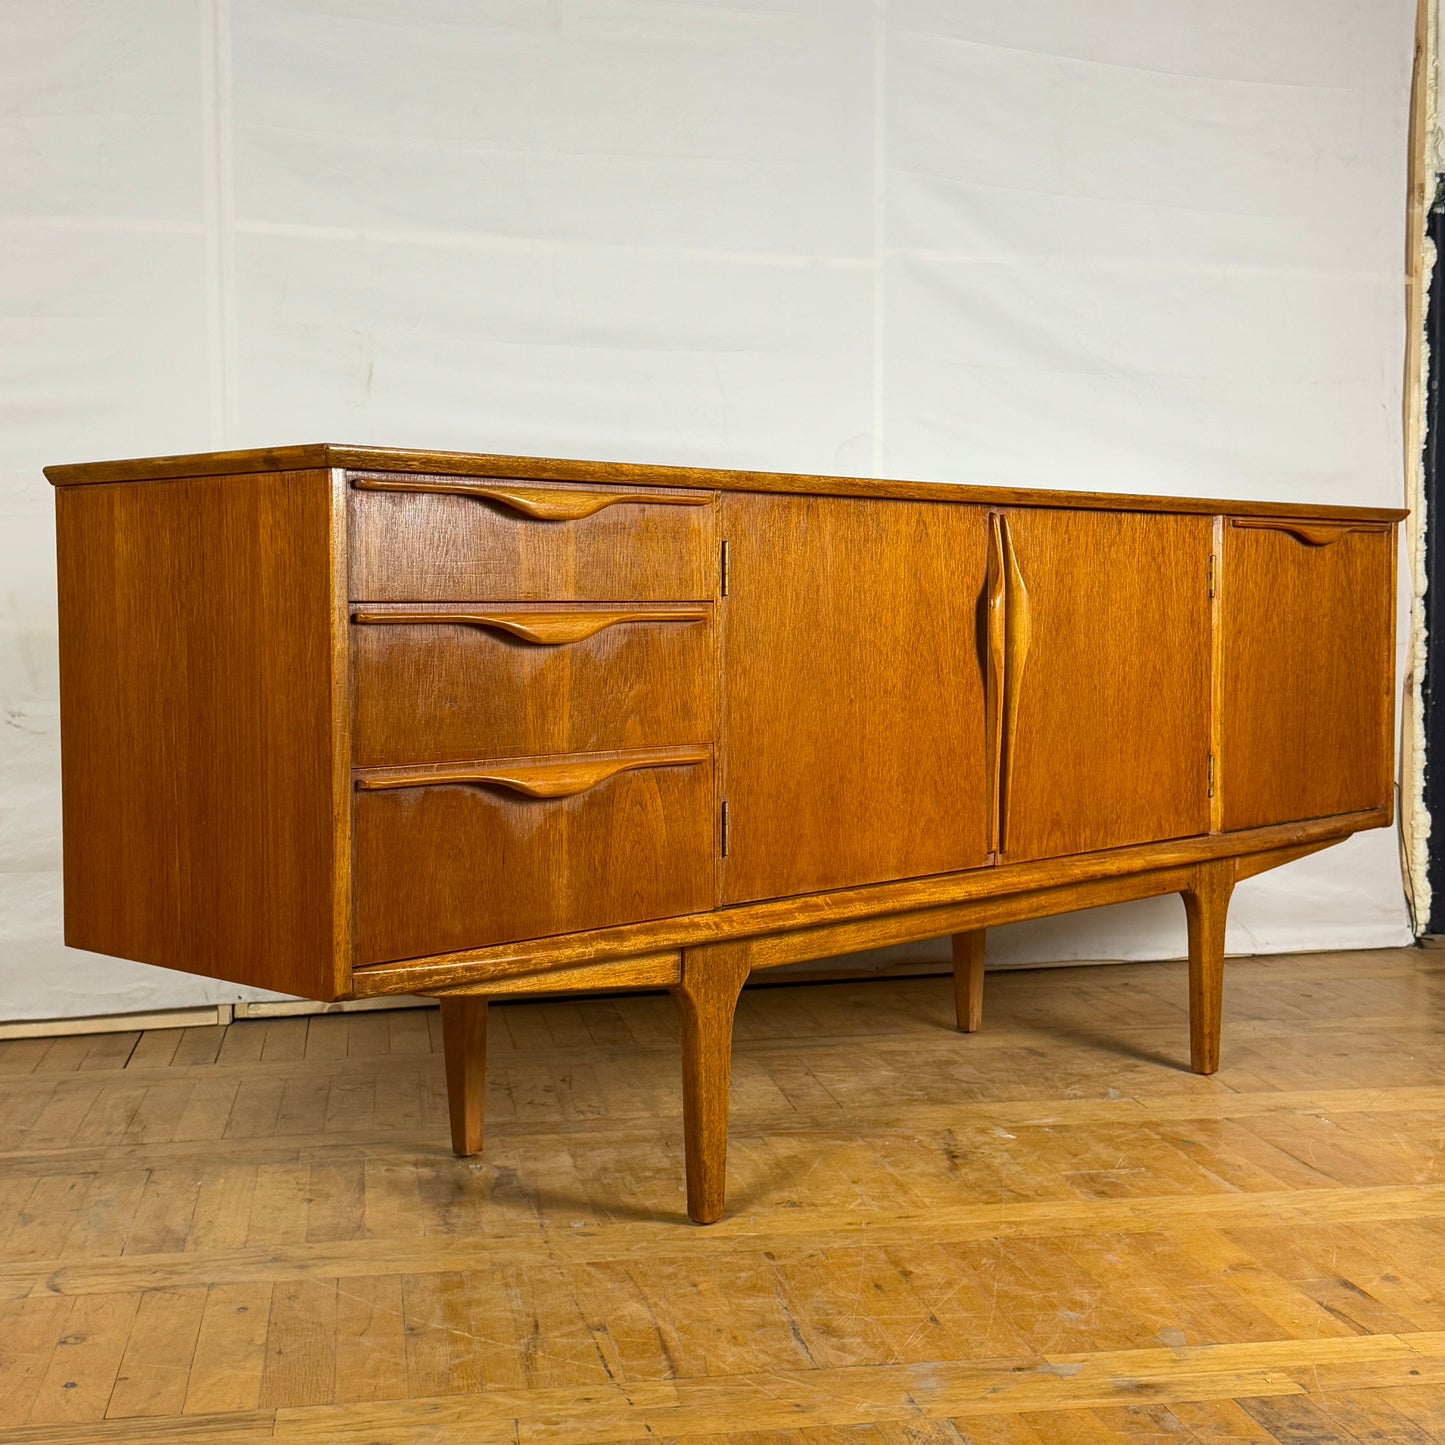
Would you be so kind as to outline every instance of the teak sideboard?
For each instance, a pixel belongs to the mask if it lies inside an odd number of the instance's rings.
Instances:
[[[959,1028],[979,1026],[987,926],[1168,892],[1183,895],[1188,928],[1191,1066],[1204,1074],[1218,1067],[1225,914],[1234,883],[1392,818],[1395,511],[1018,490],[317,445],[47,468],[57,489],[66,941],[77,947],[323,1000],[407,993],[440,997],[454,1149],[480,1148],[487,998],[617,988],[670,988],[680,1007],[688,1211],[700,1223],[722,1214],[732,1012],[752,969],[951,934]]]

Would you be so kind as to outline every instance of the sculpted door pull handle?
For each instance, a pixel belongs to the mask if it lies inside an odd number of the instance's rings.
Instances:
[[[991,801],[990,852],[1000,851],[1000,826],[1003,784],[1002,763],[1006,652],[1006,591],[1002,514],[990,513],[988,518],[989,534],[986,567],[985,595],[987,632],[986,718],[986,746],[990,769]]]
[[[1000,702],[1002,721],[998,765],[999,831],[998,852],[1006,851],[1011,780],[1014,763],[1022,681],[1031,643],[1031,607],[1029,595],[1018,561],[1006,517],[997,516],[1003,606],[1003,684]]]

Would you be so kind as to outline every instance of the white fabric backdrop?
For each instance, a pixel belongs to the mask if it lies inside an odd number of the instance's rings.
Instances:
[[[408,0],[8,0],[0,15],[0,1018],[52,1017],[236,999],[242,990],[66,950],[61,945],[52,504],[43,463],[317,439],[995,483],[1398,505],[1403,223],[1413,0]],[[1343,948],[1408,941],[1394,835],[1381,830],[1241,887],[1230,924],[1232,950]],[[1184,934],[1174,899],[997,931],[991,958],[1177,957]]]

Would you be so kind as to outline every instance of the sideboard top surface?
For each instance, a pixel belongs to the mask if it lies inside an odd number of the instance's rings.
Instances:
[[[1408,515],[1401,509],[995,487],[939,482],[906,481],[356,446],[320,443],[284,447],[48,466],[44,473],[55,486],[154,481],[195,477],[330,468],[358,471],[486,477],[599,484],[691,487],[713,491],[753,491],[1123,511],[1151,511],[1390,522]]]

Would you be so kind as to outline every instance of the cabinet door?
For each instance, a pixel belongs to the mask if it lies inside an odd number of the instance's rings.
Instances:
[[[727,593],[719,606],[724,643],[723,793],[728,812],[723,898],[734,903],[978,867],[989,860],[989,780],[985,757],[983,687],[976,621],[985,568],[987,517],[979,508],[924,502],[734,494],[722,500],[723,535],[728,545]]]
[[[1209,800],[1211,603],[1208,591],[1213,522],[1209,517],[1041,509],[1008,511],[1002,524],[1006,570],[1014,575],[1008,598],[1010,643],[1002,712],[1000,853],[1006,862],[1045,858],[1204,833],[1210,826]]]
[[[1391,802],[1393,751],[1393,529],[1389,525],[1300,523],[1248,518],[1224,522],[1220,597],[1222,666],[1219,773],[1222,827],[1236,829],[1384,807]]]

